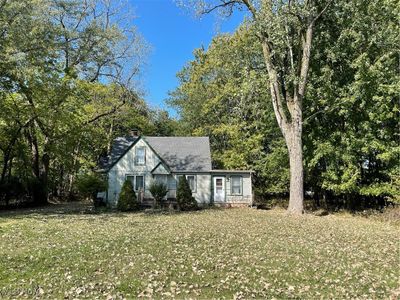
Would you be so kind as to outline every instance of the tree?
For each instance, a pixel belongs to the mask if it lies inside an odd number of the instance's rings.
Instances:
[[[262,47],[265,65],[268,75],[269,88],[276,119],[283,135],[289,152],[290,174],[290,195],[288,211],[294,214],[301,214],[303,210],[304,184],[302,137],[303,127],[303,101],[305,94],[309,70],[313,35],[316,22],[326,10],[332,1],[280,1],[224,0],[217,1],[196,1],[201,14],[209,13],[217,9],[223,10],[231,14],[235,6],[245,7],[249,12],[256,27],[256,34]]]
[[[332,4],[335,13],[325,15],[318,27],[314,42],[314,58],[310,66],[312,70],[305,100],[304,128],[307,133],[304,138],[305,150],[305,160],[307,176],[306,186],[315,193],[316,200],[325,199],[335,206],[345,206],[349,208],[372,206],[376,203],[383,205],[386,200],[399,201],[400,190],[399,185],[400,172],[398,158],[400,125],[398,121],[399,103],[397,99],[400,91],[398,65],[398,19],[399,9],[397,1],[370,1],[366,3],[360,0],[346,2],[338,1]]]
[[[105,180],[94,174],[86,174],[79,177],[76,185],[78,190],[82,195],[82,196],[91,198],[94,202],[96,205],[97,193],[102,192],[106,191],[107,187],[107,183]]]
[[[122,186],[117,205],[117,208],[122,211],[134,211],[139,209],[140,205],[137,199],[136,194],[133,188],[132,182],[130,180],[126,180]]]
[[[180,176],[178,182],[176,198],[179,210],[185,211],[196,210],[198,207],[197,202],[193,196],[188,181],[187,181],[185,176]]]
[[[66,189],[72,190],[74,176],[83,164],[88,170],[96,164],[105,134],[99,124],[125,106],[133,106],[138,97],[134,90],[134,81],[142,63],[145,45],[135,29],[126,25],[126,17],[121,14],[116,1],[93,0],[85,1],[71,1],[30,0],[26,1],[0,1],[0,105],[2,109],[0,113],[0,148],[1,172],[0,183],[4,182],[13,175],[42,186],[41,193],[32,193],[34,202],[40,204],[47,202],[50,190],[56,192],[65,181],[64,178],[70,176]]]
[[[150,185],[149,190],[152,195],[154,199],[154,202],[153,207],[158,208],[162,206],[162,201],[167,194],[168,192],[168,188],[164,183],[155,181],[152,181]]]
[[[303,99],[303,126],[306,133],[303,137],[303,155],[306,190],[311,192],[318,206],[327,203],[331,206],[353,208],[383,206],[386,201],[399,201],[399,179],[398,154],[399,124],[397,120],[399,108],[396,98],[399,92],[399,75],[397,71],[397,20],[398,8],[396,1],[386,1],[384,6],[377,0],[366,3],[358,0],[349,2],[333,2],[329,9],[335,13],[324,14],[315,30],[312,55],[306,93]],[[274,125],[272,104],[266,102],[270,97],[265,88],[267,77],[261,44],[256,37],[256,24],[246,21],[232,34],[216,35],[207,49],[195,49],[193,60],[188,63],[178,75],[181,84],[171,95],[170,103],[178,109],[185,134],[209,135],[214,165],[224,168],[250,168],[256,171],[255,188],[257,195],[266,196],[288,192],[289,178],[287,152],[284,139],[280,138],[279,129]]]
[[[254,186],[257,196],[267,196],[288,193],[288,162],[285,144],[275,120],[271,102],[265,100],[270,98],[269,93],[264,87],[268,77],[265,73],[262,50],[254,34],[254,27],[245,23],[232,34],[224,34],[214,37],[207,50],[197,48],[194,52],[194,59],[186,64],[178,74],[180,84],[176,90],[170,93],[169,104],[179,111],[182,135],[209,136],[214,168],[224,169],[251,169],[256,171]]]

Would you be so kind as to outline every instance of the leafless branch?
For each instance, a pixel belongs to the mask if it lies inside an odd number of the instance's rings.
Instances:
[[[225,8],[229,6],[234,6],[232,5],[240,3],[240,0],[221,0],[222,3],[217,5],[211,6],[213,7],[206,8],[200,13],[203,14],[208,14],[214,11],[215,10],[222,8]]]

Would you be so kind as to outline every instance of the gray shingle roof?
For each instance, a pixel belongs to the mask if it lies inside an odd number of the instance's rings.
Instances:
[[[108,170],[114,163],[118,161],[121,156],[124,155],[129,148],[138,138],[139,137],[126,136],[128,137],[117,137],[113,142],[111,149],[111,153],[106,157],[101,157],[99,165],[101,170]]]
[[[198,171],[211,171],[211,158],[209,141],[209,137],[143,137],[143,138],[168,166],[173,171]],[[100,161],[100,168],[103,170],[107,170],[111,167],[118,161],[120,157],[124,155],[138,138],[136,137],[119,137],[114,140],[110,155]]]
[[[211,159],[209,139],[208,137],[144,137],[144,139],[156,152],[165,162],[169,166],[172,171],[211,171]]]

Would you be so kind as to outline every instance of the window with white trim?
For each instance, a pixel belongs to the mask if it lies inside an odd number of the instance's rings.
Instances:
[[[168,178],[168,188],[171,190],[176,190],[177,188],[177,181],[173,176],[169,175]]]
[[[126,178],[128,180],[130,180],[135,191],[144,190],[144,176],[142,175],[127,175]]]
[[[136,176],[135,177],[135,190],[138,191],[140,190],[144,190],[144,176],[140,175]]]
[[[194,175],[186,175],[186,178],[188,182],[190,188],[192,192],[196,192],[196,176]]]
[[[235,175],[230,177],[231,183],[231,194],[234,195],[242,195],[242,176],[239,176]]]
[[[197,176],[195,175],[178,175],[177,178],[178,183],[179,181],[179,177],[184,176],[185,176],[190,188],[192,192],[196,192],[197,186]]]
[[[138,165],[145,165],[145,149],[146,151],[145,147],[136,147],[135,154],[135,164]]]

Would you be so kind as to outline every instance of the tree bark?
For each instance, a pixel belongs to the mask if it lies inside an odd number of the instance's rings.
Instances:
[[[288,212],[291,214],[302,214],[304,210],[303,204],[304,192],[303,182],[304,180],[303,163],[302,140],[302,128],[298,126],[291,126],[286,135],[286,141],[289,153],[290,175],[290,194]]]
[[[307,27],[304,33],[300,31],[299,40],[302,46],[302,54],[299,63],[299,82],[295,85],[292,96],[285,88],[286,85],[283,78],[278,79],[276,66],[274,64],[273,57],[274,47],[270,40],[268,29],[258,36],[261,41],[267,72],[269,76],[269,84],[274,112],[279,126],[284,137],[289,152],[290,170],[290,188],[289,213],[298,214],[302,214],[304,209],[303,205],[304,193],[303,180],[302,141],[302,126],[303,122],[302,113],[302,103],[305,93],[310,62],[310,58],[314,26],[315,23],[327,9],[334,0],[330,0],[320,12],[313,16],[311,15],[306,18]],[[247,0],[241,0],[240,2],[246,6],[252,15],[255,22],[262,22],[264,21],[251,1]],[[292,46],[289,41],[287,50],[290,58],[290,62],[291,68],[295,71],[295,65]],[[222,1],[222,6],[232,6],[239,2],[239,1]],[[274,15],[272,2],[267,2],[272,15]],[[315,3],[311,0],[310,4],[315,7]],[[290,11],[290,0],[287,4]],[[289,116],[285,115],[288,110]],[[284,90],[281,96],[281,89]]]
[[[302,96],[304,92],[302,88],[303,84],[305,85],[305,81],[303,81],[300,87],[300,93],[296,92],[294,96],[286,99],[284,104],[279,88],[279,84],[276,71],[272,63],[271,56],[271,50],[267,39],[264,39],[262,43],[264,57],[266,64],[269,77],[269,83],[273,108],[278,124],[285,139],[289,154],[290,180],[290,194],[288,212],[291,214],[302,214],[304,210],[303,204],[304,196],[304,189],[303,185],[304,179],[302,145]],[[287,117],[285,110],[282,106],[286,105],[290,118]],[[308,64],[308,60],[302,62]]]

